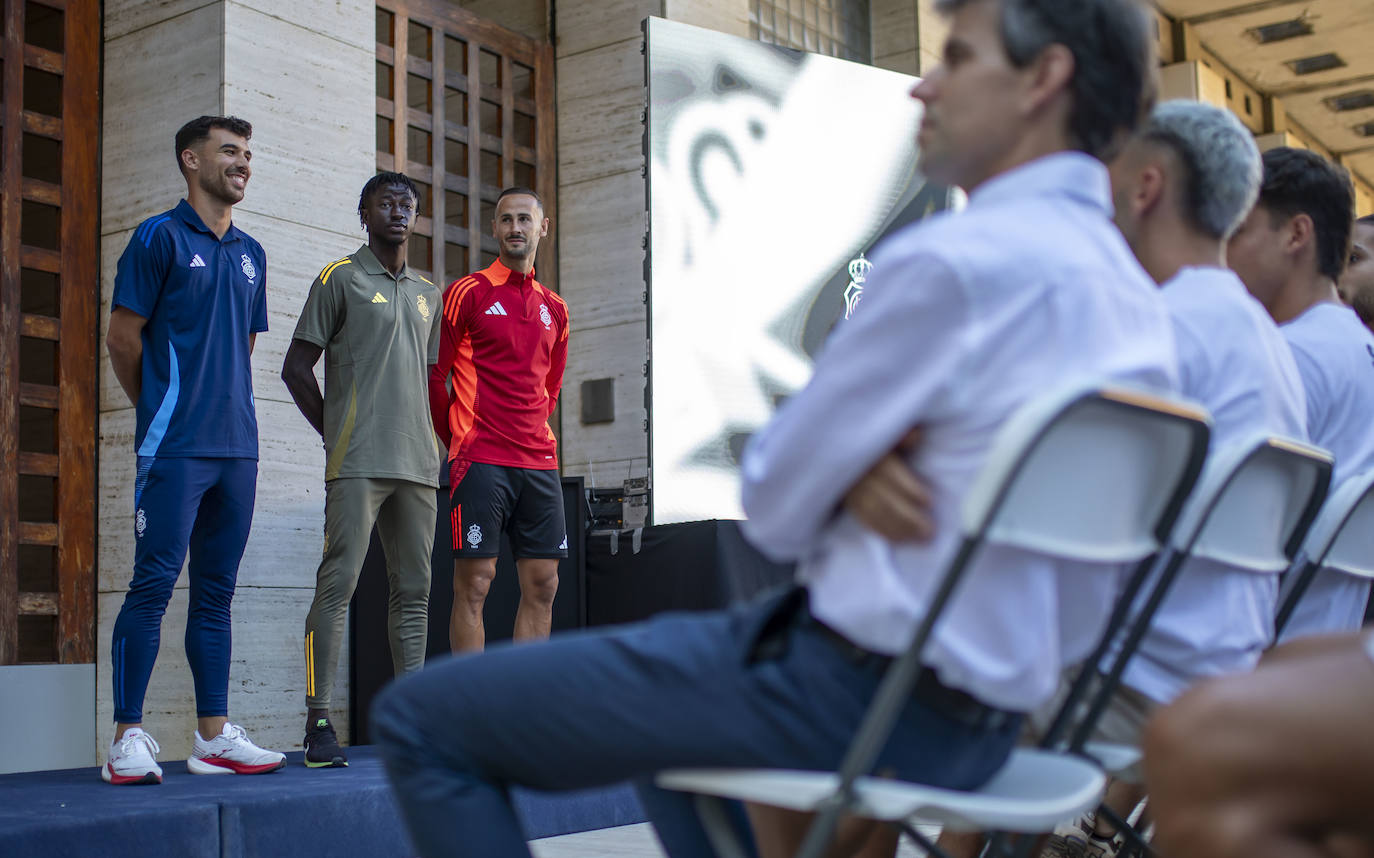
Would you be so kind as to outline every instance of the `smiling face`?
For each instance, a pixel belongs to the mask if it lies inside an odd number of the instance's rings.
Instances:
[[[378,187],[367,199],[361,212],[362,224],[369,234],[370,240],[398,246],[406,242],[414,228],[417,200],[406,185],[398,183]]]
[[[1011,65],[1001,37],[999,3],[995,0],[977,0],[958,7],[950,19],[950,30],[943,49],[942,62],[911,90],[911,96],[923,102],[925,108],[918,137],[920,169],[934,182],[961,186],[967,191],[1002,169],[1001,163],[1015,144],[1021,131],[1016,121],[1021,109],[1019,98],[1024,73]]]
[[[181,153],[183,168],[197,187],[211,197],[232,206],[243,199],[247,182],[251,175],[250,161],[252,156],[247,139],[223,128],[211,128],[207,138],[196,143]]]
[[[501,258],[509,265],[510,261],[523,262],[534,258],[540,239],[546,235],[549,227],[549,219],[545,217],[539,202],[533,197],[526,194],[511,194],[499,199],[493,223],[493,233],[499,244]]]

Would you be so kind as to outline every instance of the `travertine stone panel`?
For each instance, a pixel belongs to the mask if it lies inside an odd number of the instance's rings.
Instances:
[[[221,112],[222,48],[221,11],[217,3],[197,8],[106,42],[104,58],[102,152],[102,235],[133,228],[146,217],[170,207],[184,194],[185,184],[176,167],[173,138],[177,129],[195,116]]]
[[[104,25],[104,36],[107,42],[128,34],[207,7],[221,7],[223,0],[107,0],[103,3]]]
[[[747,0],[664,0],[663,18],[745,38],[749,37],[749,10]]]
[[[357,195],[362,185],[375,171],[375,47],[361,48],[236,3],[226,6],[225,110],[253,122],[254,179],[237,211],[328,230],[345,235],[357,235]],[[350,11],[356,17],[363,17],[361,8]],[[295,21],[311,21],[292,12]],[[371,12],[365,14],[371,27]]]
[[[370,0],[292,0],[288,3],[283,0],[231,0],[226,7],[237,6],[252,9],[285,22],[290,22],[311,32],[366,51],[371,55],[375,49],[375,3]],[[241,19],[234,17],[236,11],[229,7],[228,28],[231,34],[241,25]],[[273,38],[269,31],[258,35],[269,40]],[[233,82],[234,76],[232,65],[228,79]],[[293,45],[290,50],[282,50],[283,55],[298,48]],[[254,36],[254,31],[250,29],[245,35]],[[235,58],[231,52],[228,57],[232,62]]]
[[[134,535],[133,527],[134,521],[133,490],[136,470],[134,450],[135,412],[132,407],[103,412],[99,420],[97,500],[97,592],[126,589],[132,573]],[[99,635],[107,638],[111,629],[103,624],[98,626]]]
[[[565,392],[561,464],[566,472],[586,474],[588,465],[599,470],[602,462],[648,458],[647,436],[642,425],[646,415],[643,405],[645,379],[642,370],[646,346],[646,333],[643,323],[632,322],[579,333],[575,331],[570,339],[568,369],[564,384]],[[577,418],[580,413],[580,384],[584,379],[614,377],[616,418],[613,423],[583,426]]]
[[[254,522],[239,570],[239,586],[313,587],[323,539],[323,449],[317,435],[305,423],[292,404],[261,400],[257,404],[260,433],[260,454]],[[135,540],[132,526],[135,459],[133,451],[134,411],[130,408],[102,415],[100,439],[98,585],[100,593],[126,590],[132,573]],[[273,427],[294,427],[298,422],[304,432],[273,431]]]
[[[638,171],[643,161],[641,112],[644,106],[644,59],[640,51],[640,39],[634,38],[574,55],[558,61],[558,163],[560,186],[565,186],[622,172]]]
[[[918,0],[874,0],[871,4],[872,48],[875,66],[889,67],[880,60],[889,56],[917,50],[919,46],[917,21],[918,11]]]
[[[919,73],[924,74],[941,62],[944,43],[949,31],[949,23],[947,18],[935,10],[935,0],[918,0],[917,30],[919,57]]]
[[[919,75],[919,69],[921,61],[919,51],[911,50],[875,58],[874,65],[878,67],[901,73],[915,76]]]
[[[615,175],[563,188],[560,192],[560,214],[563,224],[560,252],[562,293],[569,303],[574,340],[590,329],[632,322],[642,325],[645,318],[642,239],[644,232],[644,180],[635,172]],[[636,364],[643,356],[631,356]]]
[[[233,113],[254,122],[254,179],[234,221],[265,245],[269,260],[269,331],[260,335],[253,361],[261,450],[255,523],[241,567],[234,616],[236,649],[231,681],[230,714],[248,727],[260,744],[288,749],[299,746],[303,721],[301,640],[322,541],[324,456],[319,438],[298,413],[279,379],[281,361],[309,285],[322,266],[356,249],[364,240],[356,218],[357,193],[374,171],[374,5],[363,0],[310,0],[290,5],[271,0],[132,2],[115,0],[106,5],[102,241],[102,331],[107,322],[116,264],[133,227],[147,216],[171,207],[185,192],[170,149],[172,134],[187,119],[203,113]],[[104,358],[102,342],[98,560],[101,722],[94,744],[102,758],[110,739],[109,638],[132,568],[133,415]],[[167,648],[154,675],[147,718],[168,759],[188,753],[195,710],[190,678],[180,646],[186,610],[184,572],[164,625]],[[335,719],[344,733],[348,714],[342,705]],[[340,688],[335,699],[346,701],[347,688]]]
[[[313,593],[312,589],[239,587],[233,606],[233,648],[229,686],[229,718],[247,729],[251,738],[262,747],[283,751],[299,750],[304,728],[304,688],[303,627]],[[161,746],[160,760],[184,759],[190,753],[195,725],[194,687],[183,645],[189,591],[177,588],[162,622],[161,647],[145,699],[144,724]],[[97,602],[101,629],[97,667],[96,755],[103,764],[112,737],[113,707],[111,684],[110,632],[123,600],[123,593],[103,593]],[[341,739],[347,741],[348,729],[348,666],[346,649],[341,655],[334,699],[341,702],[331,714]]]
[[[541,41],[548,39],[548,0],[455,0],[457,5],[476,15],[511,30]],[[585,4],[578,4],[570,8],[575,10],[575,15],[582,14],[581,9]],[[569,8],[559,9],[567,15]]]
[[[641,22],[646,16],[663,16],[663,0],[600,0],[595,3],[579,3],[559,8],[555,53],[559,59],[578,53],[629,39],[641,37]]]

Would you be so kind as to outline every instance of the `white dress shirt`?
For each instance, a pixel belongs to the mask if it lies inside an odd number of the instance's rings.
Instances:
[[[1161,288],[1174,327],[1183,396],[1203,404],[1213,415],[1212,450],[1258,430],[1306,441],[1304,390],[1294,357],[1277,325],[1232,271],[1215,267],[1184,268]],[[1168,703],[1195,681],[1208,676],[1249,671],[1272,639],[1279,575],[1256,573],[1205,558],[1193,558],[1183,565],[1123,677],[1124,683],[1160,703]]]
[[[1374,337],[1350,308],[1332,303],[1319,303],[1280,328],[1292,348],[1307,394],[1307,421],[1312,442],[1335,454],[1334,487],[1348,477],[1374,468]],[[1297,605],[1283,633],[1283,641],[1299,636],[1358,629],[1362,622],[1370,588],[1369,581],[1327,569],[1319,570]]]
[[[1027,398],[1074,379],[1110,377],[1160,389],[1174,389],[1177,379],[1172,335],[1163,302],[1112,223],[1108,173],[1098,161],[1080,153],[1058,153],[1008,171],[976,188],[965,211],[934,216],[894,235],[875,252],[863,303],[832,337],[819,357],[813,378],[750,443],[743,462],[744,533],[773,558],[799,560],[799,577],[810,589],[812,614],[860,646],[891,655],[904,650],[959,540],[959,508],[1001,424]],[[941,620],[925,656],[945,684],[966,690],[992,706],[1028,711],[1050,696],[1063,665],[1085,656],[1102,627],[1119,584],[1119,569],[1069,562],[990,545],[979,554]],[[927,544],[888,543],[839,509],[842,497],[867,469],[918,424],[925,430],[911,464],[933,490],[936,537]]]

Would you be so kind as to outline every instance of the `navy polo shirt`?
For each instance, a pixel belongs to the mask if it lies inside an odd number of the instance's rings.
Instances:
[[[147,219],[137,228],[118,264],[112,303],[148,319],[142,331],[142,383],[137,409],[136,452],[139,457],[258,457],[257,425],[251,380],[249,334],[267,330],[265,253],[258,242],[231,224],[222,239],[213,234],[186,200],[172,210]]]

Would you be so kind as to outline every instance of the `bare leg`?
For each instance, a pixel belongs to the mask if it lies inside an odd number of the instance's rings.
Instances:
[[[790,858],[797,853],[813,819],[814,814],[749,803],[746,807],[760,858]],[[842,822],[826,858],[892,858],[896,853],[898,837],[897,830],[883,823],[871,820],[847,817]]]
[[[1156,828],[1155,846],[1171,858],[1310,858],[1374,854],[1374,734],[1368,728],[1369,713],[1374,710],[1374,666],[1357,635],[1349,635],[1343,644],[1329,640],[1319,645],[1284,646],[1251,674],[1203,683],[1160,712],[1146,731],[1145,771]]]
[[[220,734],[228,720],[227,716],[213,716],[197,719],[197,729],[203,739],[212,739]]]
[[[519,578],[521,597],[514,624],[513,638],[518,641],[545,639],[550,635],[553,605],[558,586],[558,570],[559,560],[555,558],[517,558],[517,571]]]
[[[937,846],[953,858],[977,858],[981,850],[986,835],[980,832],[962,832],[942,831],[936,842]]]
[[[454,595],[449,628],[450,652],[482,651],[485,643],[483,616],[484,603],[496,573],[497,557],[486,558],[456,559],[454,563],[453,589]]]

